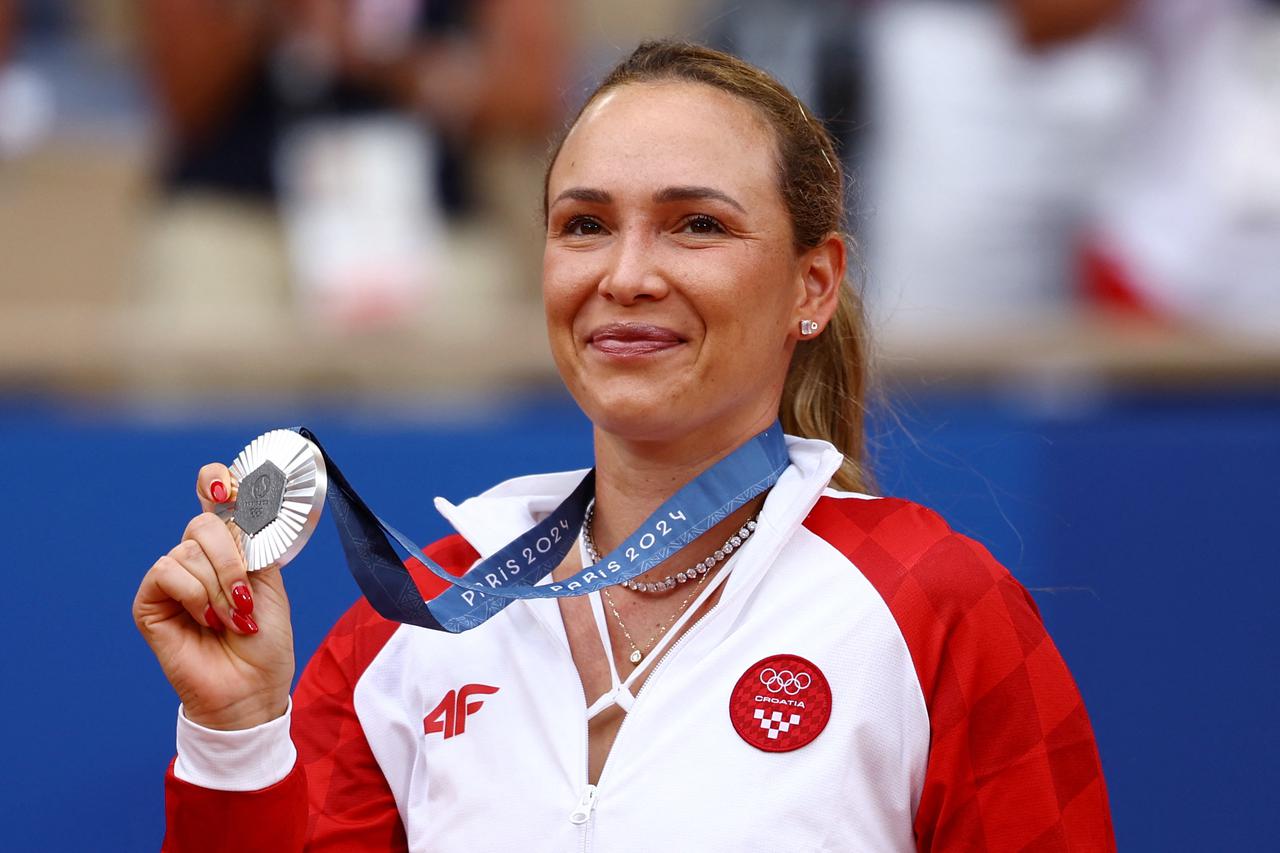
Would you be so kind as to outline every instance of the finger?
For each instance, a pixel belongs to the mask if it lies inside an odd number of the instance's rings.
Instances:
[[[196,488],[197,496],[204,512],[212,512],[217,507],[235,498],[235,483],[230,471],[226,466],[220,463],[211,463],[202,467],[198,474]]]
[[[208,601],[217,609],[227,611],[231,606],[219,583],[216,570],[198,541],[194,539],[184,539],[172,548],[166,556],[179,564],[204,588]]]
[[[247,568],[238,544],[225,523],[215,515],[204,513],[191,521],[183,538],[197,542],[214,570],[222,600],[231,604],[228,614],[237,628],[244,628],[246,633],[252,633],[257,629],[248,617],[252,614],[254,605],[251,590],[247,580]]]
[[[223,630],[221,621],[211,606],[205,586],[182,565],[167,554],[156,561],[148,573],[139,591],[135,611],[135,618],[143,628],[145,605],[172,602],[179,604],[196,623],[216,631]]]
[[[182,566],[204,589],[211,607],[205,615],[207,621],[223,625],[230,624],[237,633],[248,634],[257,633],[258,628],[251,618],[236,611],[234,603],[228,600],[222,588],[216,569],[201,545],[194,539],[185,539],[170,551],[168,556]]]

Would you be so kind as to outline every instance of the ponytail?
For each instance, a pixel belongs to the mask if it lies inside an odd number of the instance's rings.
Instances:
[[[781,423],[786,433],[828,441],[844,454],[844,462],[832,478],[832,485],[844,491],[865,492],[871,488],[871,476],[866,466],[863,401],[866,393],[868,344],[860,297],[847,281],[842,283],[836,310],[830,322],[817,338],[798,343],[785,382],[779,413]]]

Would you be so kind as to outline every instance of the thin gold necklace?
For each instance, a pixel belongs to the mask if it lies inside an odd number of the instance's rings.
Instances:
[[[630,635],[607,587],[603,591],[612,613],[632,650],[628,658],[632,664],[637,665],[642,661],[644,656],[680,616],[718,563],[728,558],[733,551],[742,545],[756,529],[756,520],[754,515],[719,549],[695,567],[652,584],[638,584],[633,580],[623,585],[636,592],[661,592],[669,590],[677,584],[696,579],[692,589],[669,619],[641,649]],[[594,500],[587,510],[582,529],[582,537],[587,555],[593,564],[600,563],[601,556],[596,548],[592,534],[594,515]]]
[[[643,650],[636,645],[616,607],[608,588],[602,589],[614,617],[617,621],[632,651],[628,659],[634,665],[638,665],[642,660],[644,656],[684,611],[690,602],[697,594],[699,589],[711,573],[707,573],[700,576],[693,588],[669,619],[665,625],[661,626],[645,645]]]

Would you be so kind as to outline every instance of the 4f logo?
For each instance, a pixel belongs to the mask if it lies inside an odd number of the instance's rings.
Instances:
[[[497,693],[499,688],[481,684],[468,684],[457,690],[450,690],[441,701],[424,719],[424,734],[429,735],[442,732],[445,739],[464,733],[468,716],[477,712],[483,706],[483,701],[472,697],[486,695]]]

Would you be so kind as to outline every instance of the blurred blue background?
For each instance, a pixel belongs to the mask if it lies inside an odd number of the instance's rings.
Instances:
[[[1268,850],[1280,834],[1277,809],[1277,560],[1271,548],[1280,490],[1280,0],[646,0],[290,0],[0,0],[0,531],[9,547],[0,721],[8,735],[0,849],[153,851],[163,832],[162,774],[172,754],[175,700],[128,616],[137,581],[190,518],[196,467],[231,455],[265,428],[302,423],[315,428],[374,507],[422,542],[446,532],[429,498],[462,498],[510,476],[589,464],[589,427],[559,389],[545,342],[539,295],[542,170],[547,144],[608,67],[645,37],[686,36],[733,51],[777,75],[834,134],[850,180],[847,212],[885,389],[870,429],[881,491],[926,503],[984,543],[1031,589],[1082,690],[1095,726],[1122,851]],[[287,573],[304,660],[356,594],[328,521]]]
[[[1280,393],[1193,395],[1126,392],[1095,398],[1085,411],[1056,412],[1021,391],[903,394],[877,420],[877,465],[883,492],[923,500],[943,512],[955,527],[980,539],[1030,588],[1084,695],[1097,733],[1122,850],[1256,850],[1280,829],[1280,819],[1259,794],[1277,783],[1275,602],[1280,590],[1274,555],[1264,548],[1280,501]],[[243,410],[200,424],[170,412],[112,411],[38,399],[9,399],[0,408],[0,464],[6,479],[5,535],[11,555],[4,664],[7,795],[3,804],[6,850],[155,850],[163,831],[162,776],[171,756],[176,700],[130,620],[129,605],[141,573],[177,538],[191,512],[194,471],[203,460],[227,458],[259,430],[301,422],[314,428],[372,505],[423,543],[449,531],[429,505],[436,494],[457,500],[510,475],[589,465],[590,427],[570,401],[550,391],[541,396],[396,413],[328,407]],[[359,596],[327,518],[304,553],[287,570],[301,660],[309,656],[335,618]]]

